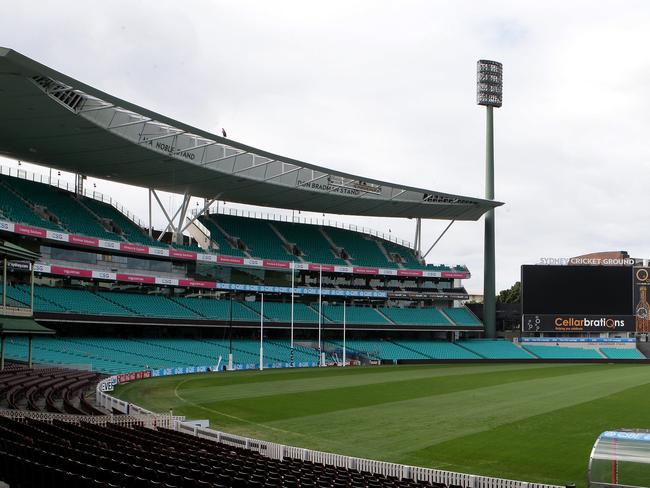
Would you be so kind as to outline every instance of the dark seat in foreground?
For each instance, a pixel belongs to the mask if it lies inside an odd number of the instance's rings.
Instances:
[[[399,488],[441,487],[445,485],[417,482],[292,459],[274,460],[252,451],[217,443],[168,429],[133,428],[110,424],[105,427],[86,423],[45,422],[31,419],[13,420],[0,416],[0,478],[14,487],[49,486],[84,487],[302,487],[344,488],[391,487]]]

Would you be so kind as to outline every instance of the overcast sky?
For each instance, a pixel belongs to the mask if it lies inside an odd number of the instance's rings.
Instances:
[[[1,44],[106,92],[184,122],[219,134],[222,126],[234,140],[311,163],[396,183],[479,197],[484,195],[485,108],[475,105],[475,62],[483,57],[504,63],[504,104],[495,114],[496,198],[506,203],[496,214],[497,289],[508,287],[519,278],[520,264],[537,262],[542,257],[563,257],[604,250],[627,250],[635,257],[647,257],[650,142],[650,2],[644,1],[500,1],[326,1],[89,1],[58,3],[24,0],[4,3],[0,20]],[[426,260],[436,263],[467,263],[474,277],[465,284],[474,293],[482,290],[483,221],[455,224]],[[146,194],[95,179],[98,189],[118,199],[139,216],[146,217]],[[413,240],[414,222],[402,220],[339,218]],[[425,248],[433,242],[447,222],[430,221],[423,224]],[[163,199],[168,206],[181,198],[168,196]],[[163,224],[160,211],[155,223]]]

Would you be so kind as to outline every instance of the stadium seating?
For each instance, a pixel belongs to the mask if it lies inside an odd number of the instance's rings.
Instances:
[[[62,307],[65,311],[69,312],[94,315],[102,315],[125,316],[132,315],[131,311],[109,301],[104,299],[100,296],[89,291],[84,290],[60,288],[54,288],[39,286],[35,288],[35,295],[42,299]]]
[[[443,485],[421,481],[415,482],[377,474],[294,459],[272,459],[252,450],[219,443],[164,428],[127,427],[110,423],[104,426],[79,421],[65,422],[56,420],[51,423],[32,419],[14,420],[0,416],[0,479],[12,486],[56,486],[85,487],[117,486],[132,487],[140,486],[157,487],[320,487],[387,488],[443,488]]]
[[[326,227],[325,231],[339,248],[343,248],[349,256],[349,260],[353,265],[360,266],[391,268],[398,268],[397,263],[390,261],[382,252],[376,240],[362,234],[348,230],[332,227]]]
[[[66,309],[62,306],[56,303],[54,303],[44,298],[37,293],[37,290],[41,287],[35,287],[34,300],[34,310],[48,312],[66,312]],[[24,305],[25,306],[29,304],[31,299],[29,287],[24,285],[7,286],[7,295],[12,299]]]
[[[232,256],[247,257],[247,253],[231,243],[215,224],[215,221],[232,238],[241,240],[247,251],[252,257],[263,259],[292,260],[297,258],[278,235],[278,232],[291,247],[297,246],[296,253],[307,262],[341,265],[349,264],[335,253],[344,248],[352,265],[373,267],[392,268],[430,269],[440,271],[467,271],[465,267],[459,266],[453,268],[443,265],[424,265],[418,261],[411,249],[389,241],[368,236],[362,233],[336,227],[274,221],[221,214],[200,216],[199,220],[210,232],[212,240],[217,244],[219,253]],[[18,223],[110,240],[123,240],[133,243],[157,247],[169,247],[169,245],[150,238],[146,232],[112,205],[45,184],[14,177],[1,177],[0,184],[6,187],[0,206],[0,216]],[[194,244],[178,244],[172,243],[170,247],[198,252],[200,248]],[[58,222],[49,220],[36,211],[35,206],[46,208]],[[399,265],[390,255],[399,254]]]
[[[346,324],[353,324],[380,325],[387,325],[391,323],[386,317],[377,312],[377,310],[371,307],[361,306],[346,306]],[[325,317],[331,322],[339,324],[343,324],[343,306],[334,304],[324,304],[322,310]]]
[[[186,308],[207,319],[220,320],[230,320],[230,300],[221,300],[209,298],[188,298],[178,297],[173,299],[179,304]],[[232,319],[235,321],[254,321],[256,322],[260,320],[259,314],[255,312],[237,300],[233,300],[232,307]]]
[[[35,311],[95,315],[172,318],[196,320],[213,320],[226,321],[230,319],[230,301],[211,298],[200,298],[170,297],[137,293],[124,293],[100,291],[96,293],[88,290],[35,286]],[[346,313],[347,324],[375,325],[450,326],[454,325],[436,308],[412,308],[380,307],[376,309],[368,306],[347,306]],[[235,300],[233,304],[232,319],[238,321],[259,322],[261,302]],[[289,323],[291,319],[291,304],[287,302],[266,301],[264,305],[264,316],[267,321]],[[294,323],[318,323],[318,304],[309,305],[296,301],[294,305]],[[334,304],[322,304],[323,324],[332,323],[343,324],[343,306]],[[21,303],[29,303],[29,291],[25,284],[7,288],[9,297]],[[479,321],[465,309],[451,309],[466,313],[476,321],[471,325],[481,325]]]
[[[120,240],[117,235],[106,230],[97,220],[93,214],[84,207],[73,193],[55,188],[49,185],[15,178],[11,180],[11,186],[32,204],[46,208],[49,212],[56,216],[63,227],[73,233],[105,239],[114,240]]]
[[[424,269],[426,266],[419,262],[415,257],[413,250],[390,241],[384,240],[380,240],[381,243],[389,255],[396,254],[400,256],[402,265],[406,268],[413,269]]]
[[[63,229],[57,224],[40,216],[33,208],[10,190],[8,184],[0,185],[0,192],[2,192],[2,197],[0,200],[0,212],[4,218],[15,222],[43,228],[62,231]]]
[[[44,368],[29,368],[24,365],[13,363],[0,372],[0,408],[16,409],[45,412],[79,414],[78,415],[103,413],[86,401],[85,396],[93,394],[96,383],[101,379],[101,375],[92,372],[48,367]]]
[[[638,349],[634,348],[600,347],[600,351],[608,358],[615,359],[640,359],[644,360],[646,358]]]
[[[258,258],[262,258],[275,259],[287,261],[292,259],[292,255],[287,252],[284,248],[281,240],[269,225],[269,221],[259,219],[238,217],[220,214],[211,216],[231,237],[241,239],[246,245],[251,256]]]
[[[303,254],[302,258],[309,262],[340,265],[348,265],[343,259],[335,255],[331,248],[331,246],[320,230],[320,226],[304,224],[297,224],[285,222],[272,222],[271,224],[278,230],[289,243],[296,245]]]
[[[462,326],[481,326],[483,325],[477,317],[465,307],[455,308],[451,308],[443,308],[443,312],[457,325]]]
[[[199,339],[163,338],[141,338],[121,339],[109,337],[34,337],[33,342],[33,362],[54,365],[91,365],[93,371],[113,374],[148,369],[196,366],[214,366],[221,360],[222,365],[226,364],[231,342],[224,330],[224,337]],[[389,360],[408,360],[529,359],[596,359],[607,360],[594,349],[588,349],[553,346],[526,346],[524,351],[506,340],[463,340],[456,343],[440,340],[417,340],[413,339],[371,340],[352,339],[347,341],[348,357],[358,354],[374,359]],[[259,362],[259,340],[232,338],[233,360],[235,364],[255,364]],[[290,363],[290,343],[288,339],[264,338],[264,363],[279,362]],[[23,337],[8,337],[5,345],[7,358],[22,361],[27,360],[27,339]],[[294,343],[294,362],[317,362],[317,344],[313,341]],[[645,359],[637,349],[601,348],[602,352],[610,359]],[[340,357],[342,352],[342,341],[329,339],[322,346],[330,361],[335,353]]]
[[[418,352],[427,358],[441,360],[451,360],[480,359],[480,356],[460,346],[450,342],[444,341],[428,341],[406,340],[397,340],[395,342],[405,348]]]
[[[199,222],[205,226],[210,231],[210,239],[217,244],[219,253],[222,254],[240,257],[246,257],[245,253],[239,249],[231,245],[223,234],[208,215],[204,215],[198,218]]]
[[[112,205],[89,198],[84,198],[81,202],[99,217],[110,221],[121,231],[124,238],[128,241],[132,243],[151,245],[155,242],[136,224],[130,219],[116,209]]]
[[[264,306],[264,316],[271,321],[289,323],[291,319],[291,303],[286,303],[265,301]],[[307,305],[298,302],[294,302],[294,322],[311,323],[318,323],[318,312]],[[243,303],[258,314],[261,312],[261,302],[247,302]]]
[[[138,294],[99,292],[98,295],[107,301],[113,303],[117,306],[127,310],[133,314],[148,317],[182,318],[187,319],[198,319],[202,318],[198,314],[174,301],[163,296]]]
[[[532,345],[524,344],[523,348],[541,359],[603,359],[603,357],[599,354],[597,349],[591,348],[568,347],[548,345]]]
[[[534,356],[523,349],[518,347],[510,341],[503,340],[478,339],[480,340],[467,340],[457,341],[456,344],[465,348],[473,352],[483,358],[490,359],[534,359]]]
[[[361,353],[373,359],[391,360],[406,359],[427,359],[427,356],[411,349],[402,346],[394,342],[381,340],[351,340],[346,342],[346,347],[354,352]],[[341,341],[328,341],[341,349],[343,345]]]
[[[437,309],[432,307],[428,308],[408,308],[386,307],[379,307],[379,311],[389,318],[393,322],[398,325],[439,326],[449,326],[454,325]]]

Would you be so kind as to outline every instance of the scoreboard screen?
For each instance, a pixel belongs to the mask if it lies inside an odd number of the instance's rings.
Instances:
[[[633,268],[626,266],[567,266],[523,265],[522,270],[522,331],[527,332],[610,332],[634,330],[633,309]]]

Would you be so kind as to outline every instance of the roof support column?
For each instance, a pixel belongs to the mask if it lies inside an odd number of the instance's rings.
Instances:
[[[219,198],[220,194],[211,199],[204,198],[204,204],[203,208],[194,215],[188,221],[185,225],[181,227],[181,232],[185,231],[194,221],[204,214],[209,213],[209,209],[212,204]]]
[[[422,227],[422,223],[421,218],[416,218],[416,228],[415,232],[414,245],[415,249],[414,250],[418,258],[421,258],[421,245]]]
[[[75,174],[75,193],[78,195],[83,195],[83,187],[84,185],[83,181],[86,177],[84,175],[80,174]]]
[[[446,227],[443,231],[430,247],[422,257],[422,259],[425,259],[426,257],[445,234],[453,224],[456,220],[452,220]]]
[[[180,211],[180,207],[174,214],[170,219],[169,215],[160,200],[155,190],[151,189],[151,193],[152,193],[159,206],[166,218],[168,222],[167,226],[163,229],[157,240],[161,241],[163,236],[171,226],[172,232],[176,232],[176,228],[174,224],[174,220]]]
[[[180,215],[178,221],[178,225],[176,226],[175,239],[176,244],[183,244],[183,236],[182,232],[183,226],[183,222],[188,209],[191,198],[191,195],[186,191],[183,197],[183,201],[181,204],[181,210]]]
[[[148,227],[148,233],[149,237],[153,238],[152,217],[152,190],[153,189],[149,188],[148,193],[148,220],[149,218]]]

